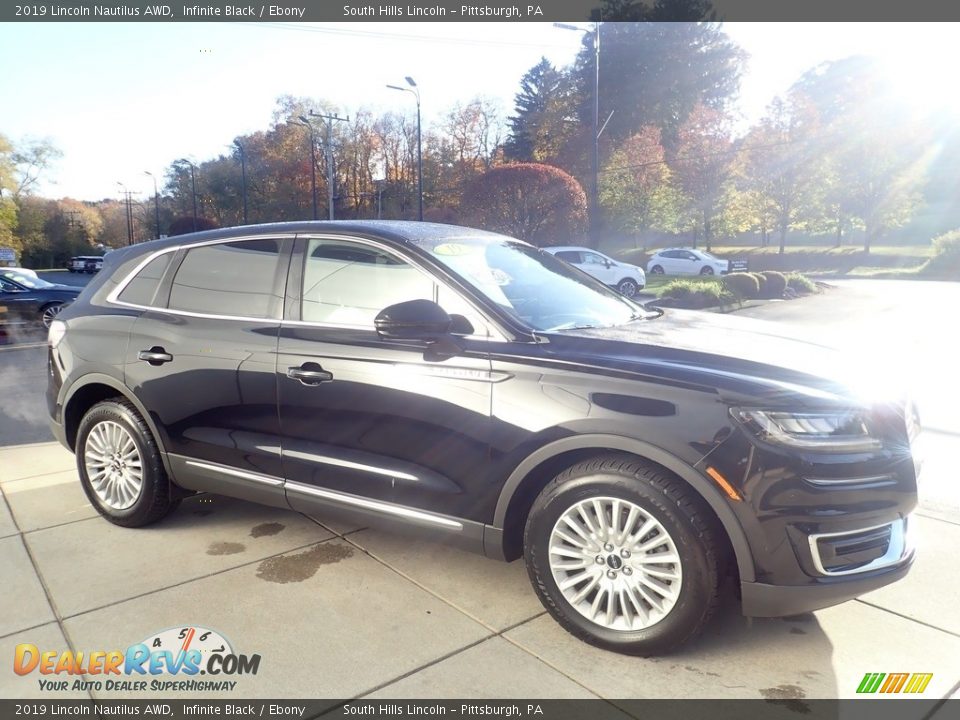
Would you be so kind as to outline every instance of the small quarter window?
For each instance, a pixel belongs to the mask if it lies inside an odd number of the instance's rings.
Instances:
[[[119,301],[135,305],[146,306],[152,306],[161,280],[173,256],[173,252],[167,252],[148,262],[127,285],[118,297]]]

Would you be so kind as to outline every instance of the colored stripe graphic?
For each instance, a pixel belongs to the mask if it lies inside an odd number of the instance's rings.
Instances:
[[[859,694],[883,693],[888,694],[907,693],[916,694],[924,692],[933,677],[933,673],[866,673],[856,691]]]
[[[906,693],[922,693],[926,688],[932,678],[933,674],[931,673],[915,673],[912,676],[910,681],[904,691]]]
[[[909,677],[909,673],[892,673],[888,675],[886,680],[880,690],[881,693],[899,693]]]
[[[857,690],[857,693],[874,693],[880,685],[885,676],[885,673],[866,673]]]

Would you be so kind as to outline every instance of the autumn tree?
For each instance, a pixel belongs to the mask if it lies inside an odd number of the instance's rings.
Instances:
[[[501,232],[541,246],[582,242],[586,226],[586,197],[582,188],[572,176],[555,167],[531,163],[527,164],[509,164],[493,168],[474,180],[467,191],[462,211],[469,221],[485,229]]]
[[[672,217],[676,211],[677,196],[671,189],[669,170],[665,161],[665,151],[661,144],[659,128],[646,125],[613,152],[601,173],[600,182],[600,203],[611,227],[634,233],[641,233],[654,226],[665,228],[672,225]]]
[[[713,222],[720,211],[725,194],[729,191],[735,153],[731,133],[729,118],[721,111],[700,104],[695,107],[679,130],[675,151],[670,158],[671,175],[674,186],[694,221],[694,248],[697,235],[702,234],[708,251],[713,238]]]
[[[864,252],[869,252],[872,244],[887,230],[907,223],[921,201],[929,155],[924,149],[930,145],[908,109],[888,94],[885,69],[874,59],[856,56],[822,64],[805,73],[792,90],[803,93],[817,109],[822,121],[821,137],[813,151],[825,159],[831,179],[825,189],[825,201],[833,220],[839,243],[844,228],[856,224],[864,230]]]
[[[756,194],[752,197],[761,220],[763,236],[770,229],[776,229],[779,236],[779,252],[784,254],[787,233],[808,221],[814,222],[821,209],[826,176],[825,161],[815,148],[819,126],[817,112],[805,95],[793,92],[787,99],[777,98],[769,106],[766,114],[747,136],[742,147],[744,185],[746,190]]]

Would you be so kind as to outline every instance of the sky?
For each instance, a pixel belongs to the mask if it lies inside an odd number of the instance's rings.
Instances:
[[[0,24],[0,132],[15,142],[48,137],[63,153],[38,190],[41,195],[91,200],[120,196],[119,181],[145,199],[154,191],[146,170],[160,175],[171,162],[184,156],[198,162],[227,153],[233,137],[269,127],[276,98],[286,94],[326,99],[348,114],[360,106],[381,111],[414,111],[414,96],[385,88],[412,75],[421,90],[424,124],[436,121],[454,104],[481,95],[498,100],[508,115],[522,75],[543,56],[559,66],[571,63],[580,46],[581,33],[554,28],[550,23],[363,23],[325,24],[239,23],[62,23]],[[744,127],[761,116],[766,105],[814,64],[855,54],[876,55],[890,62],[892,82],[908,103],[925,103],[935,94],[950,97],[952,84],[940,85],[953,63],[960,27],[949,24],[801,24],[727,23],[724,28],[750,55],[739,98],[740,125]]]

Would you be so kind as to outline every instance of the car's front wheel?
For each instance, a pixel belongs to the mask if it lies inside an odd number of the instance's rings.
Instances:
[[[627,278],[620,281],[617,286],[617,291],[626,297],[633,298],[639,290],[638,284],[633,279]]]
[[[526,566],[532,582],[544,606],[564,628],[584,641],[609,650],[635,655],[654,655],[671,651],[696,636],[708,622],[718,603],[720,539],[704,501],[681,480],[657,465],[626,455],[608,455],[577,464],[557,476],[537,497],[528,516],[524,537]]]
[[[704,266],[700,271],[700,275],[706,276],[710,276],[714,275],[714,271],[712,267],[708,266]]]
[[[177,507],[179,500],[173,493],[158,448],[149,428],[132,405],[122,398],[102,401],[89,409],[80,422],[75,449],[78,469],[84,491],[97,511],[112,523],[127,527],[144,526],[163,518]]]

